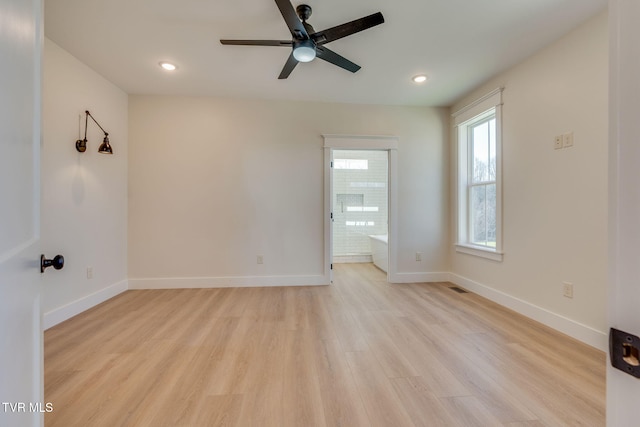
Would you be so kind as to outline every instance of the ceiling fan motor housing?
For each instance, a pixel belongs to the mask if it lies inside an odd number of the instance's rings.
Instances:
[[[296,7],[296,12],[299,17],[303,22],[307,20],[308,20],[312,13],[312,9],[309,5],[303,4],[301,4]]]

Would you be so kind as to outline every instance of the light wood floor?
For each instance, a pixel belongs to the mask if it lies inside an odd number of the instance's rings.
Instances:
[[[605,354],[470,293],[460,294],[450,289],[451,283],[387,285],[384,274],[369,264],[336,265],[334,286],[318,287],[129,291],[45,332],[45,402],[53,402],[54,411],[45,415],[46,427],[141,426],[347,426],[455,426],[605,426]]]

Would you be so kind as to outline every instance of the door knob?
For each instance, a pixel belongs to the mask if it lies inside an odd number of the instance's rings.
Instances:
[[[44,254],[42,254],[41,257],[41,261],[40,265],[41,269],[41,273],[44,273],[45,269],[52,266],[55,268],[53,269],[59,270],[63,268],[64,266],[64,257],[61,255],[57,255],[52,259],[46,259]]]

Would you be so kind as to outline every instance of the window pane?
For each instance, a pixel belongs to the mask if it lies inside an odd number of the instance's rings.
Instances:
[[[471,188],[470,199],[470,211],[471,243],[484,246],[496,247],[496,184],[488,184],[475,186]]]
[[[357,206],[348,206],[347,208],[347,212],[377,212],[379,211],[379,207]]]
[[[471,230],[471,243],[480,244],[484,245],[486,240],[486,226],[485,222],[486,216],[486,191],[485,186],[481,185],[482,186],[476,186],[471,188],[470,214]]]
[[[368,159],[334,159],[333,163],[335,169],[345,169],[360,170],[364,170],[368,169]]]
[[[496,122],[495,117],[488,122],[489,126],[489,181],[496,181]]]
[[[496,226],[497,222],[496,211],[497,202],[496,197],[496,184],[490,184],[486,186],[486,192],[487,196],[486,199],[487,203],[486,208],[486,234],[487,238],[486,245],[496,248]]]
[[[488,122],[485,122],[473,127],[472,142],[473,182],[484,182],[489,180],[489,175],[488,171],[489,165],[489,126]]]

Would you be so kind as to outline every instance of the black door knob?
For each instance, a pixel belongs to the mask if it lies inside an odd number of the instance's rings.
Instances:
[[[57,255],[52,259],[46,259],[44,254],[42,254],[41,257],[41,273],[44,273],[45,269],[52,266],[55,268],[53,269],[59,270],[63,268],[64,266],[64,257],[61,255]]]

